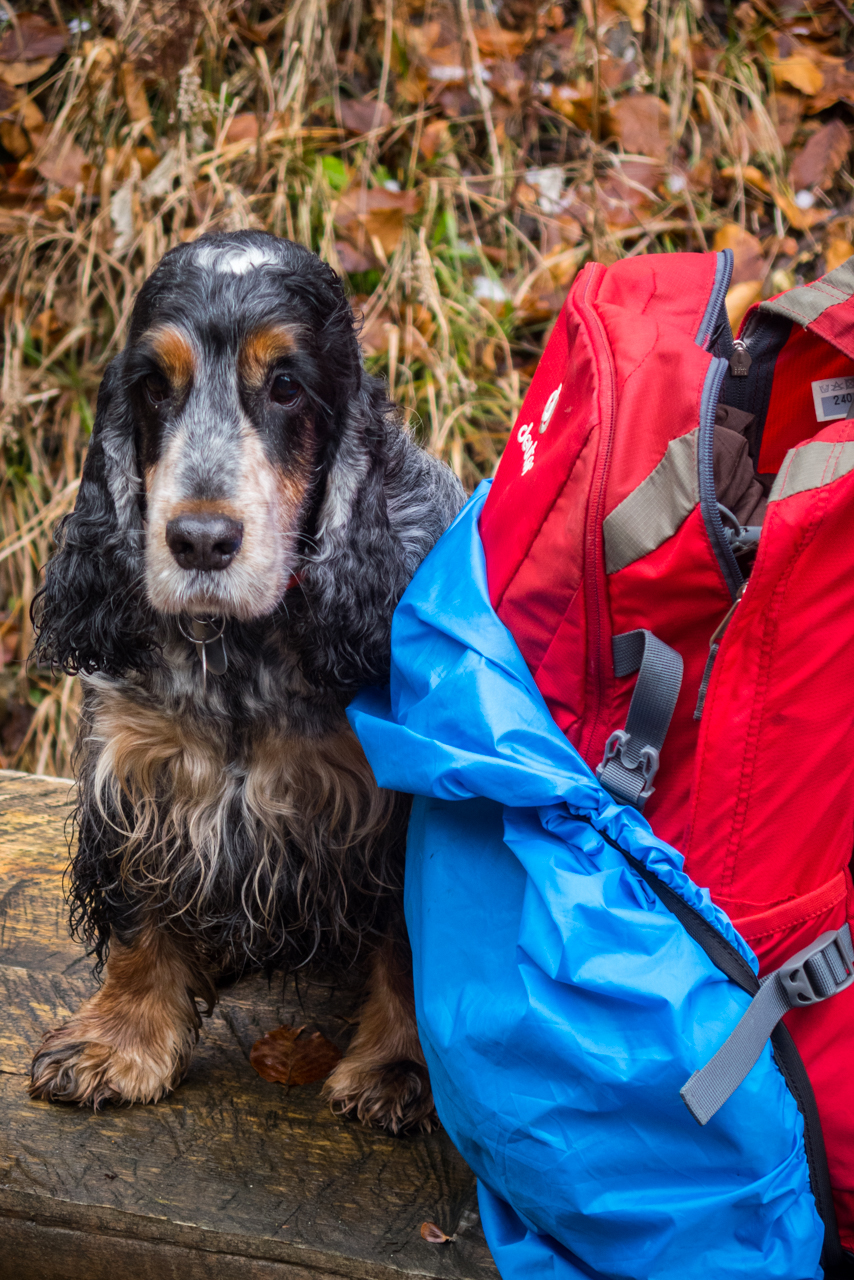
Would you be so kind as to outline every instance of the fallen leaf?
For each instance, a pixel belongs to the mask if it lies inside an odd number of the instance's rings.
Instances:
[[[777,84],[789,84],[806,95],[811,96],[818,93],[824,84],[824,77],[822,72],[806,54],[795,54],[789,57],[771,61],[772,73]]]
[[[383,188],[371,188],[360,187],[351,189],[343,195],[334,208],[334,224],[351,237],[357,236],[356,247],[362,250],[364,246],[364,236],[370,244],[376,238],[385,254],[393,252],[402,240],[404,228],[404,217],[415,213],[420,205],[415,191],[390,191]]]
[[[598,189],[599,204],[609,229],[624,229],[638,224],[651,209],[656,201],[655,189],[663,175],[662,166],[646,160],[623,160],[619,166],[602,182]]]
[[[110,39],[103,39],[95,41],[84,41],[82,47],[83,53],[88,65],[88,85],[93,89],[101,88],[111,80],[118,70],[121,62],[121,53],[117,41]]]
[[[419,143],[419,152],[428,160],[432,160],[440,152],[445,150],[451,143],[450,127],[446,120],[436,119],[429,122],[423,129]]]
[[[349,274],[362,273],[375,268],[378,264],[374,256],[359,252],[347,242],[339,240],[334,243],[341,269]]]
[[[854,103],[854,72],[848,69],[844,59],[825,56],[821,56],[817,63],[822,79],[822,85],[812,96],[807,106],[807,114],[814,115],[841,101],[850,104]]]
[[[727,223],[717,231],[714,238],[713,247],[718,252],[727,248],[733,250],[734,264],[731,284],[735,286],[745,282],[754,282],[764,279],[767,269],[767,264],[762,252],[762,247],[758,238],[736,223]]]
[[[848,155],[851,145],[851,137],[848,129],[840,119],[832,119],[809,138],[806,144],[795,156],[791,166],[789,177],[790,184],[795,191],[819,189],[827,190],[831,187],[836,174]]]
[[[772,188],[767,176],[754,165],[743,165],[740,170],[742,181],[751,184],[767,194],[772,194]],[[738,172],[732,165],[720,170],[720,178],[731,179],[738,177]]]
[[[51,128],[47,123],[29,131],[36,150],[34,166],[43,177],[63,187],[73,187],[84,179],[89,168],[86,154],[71,135]]]
[[[44,209],[45,217],[53,221],[62,221],[74,206],[74,192],[72,188],[64,187],[54,195],[46,199]]]
[[[616,7],[628,17],[632,30],[637,33],[643,33],[645,26],[645,13],[647,5],[647,0],[615,0]]]
[[[325,1078],[342,1057],[336,1046],[318,1031],[304,1035],[305,1028],[282,1026],[268,1033],[254,1044],[250,1052],[250,1063],[259,1075],[265,1080],[290,1086],[298,1086],[316,1082]]]
[[[435,1244],[443,1244],[452,1242],[456,1237],[445,1234],[438,1225],[430,1221],[426,1221],[421,1224],[420,1233],[425,1241]]]
[[[652,95],[636,94],[623,97],[610,108],[611,128],[621,144],[624,151],[657,159],[665,159],[670,146],[670,134],[669,130],[670,112],[668,106],[660,99]]]
[[[487,26],[478,26],[473,29],[479,52],[484,58],[507,59],[516,59],[523,53],[528,41],[527,37],[519,32],[507,30],[495,24]]]
[[[390,333],[394,323],[390,313],[385,309],[373,313],[369,319],[363,322],[359,331],[360,343],[365,354],[369,356],[377,356],[387,354],[390,343]]]
[[[20,125],[13,121],[3,119],[0,123],[0,142],[7,152],[16,159],[21,159],[31,151],[30,141],[26,133]]]
[[[126,61],[121,66],[120,75],[124,97],[130,119],[135,122],[150,121],[150,108],[144,87],[132,64]]]
[[[34,61],[0,62],[0,80],[9,85],[21,85],[39,78],[48,72],[53,63],[54,58],[46,58]]]
[[[854,253],[854,244],[843,238],[833,238],[828,242],[824,253],[826,269],[829,272],[844,264]]]
[[[802,208],[798,206],[793,198],[787,193],[775,190],[773,194],[774,202],[795,230],[807,230],[827,220],[834,215],[832,209],[820,209],[812,207]]]
[[[8,63],[38,62],[48,58],[52,62],[67,46],[67,32],[36,13],[24,12],[19,14],[15,22],[9,23],[0,41],[0,61]]]
[[[744,316],[754,302],[758,301],[762,293],[762,280],[757,280],[739,282],[731,286],[727,293],[725,305],[732,331],[735,335]]]
[[[772,93],[769,98],[769,111],[775,123],[775,127],[779,141],[783,147],[788,147],[793,140],[803,115],[804,106],[803,100],[799,95],[783,91]]]
[[[369,99],[347,99],[341,98],[341,117],[343,125],[346,130],[355,134],[365,134],[376,128],[386,128],[393,122],[393,113],[387,103]]]
[[[224,140],[227,144],[257,139],[259,128],[258,116],[255,112],[241,113],[234,116],[226,130]]]

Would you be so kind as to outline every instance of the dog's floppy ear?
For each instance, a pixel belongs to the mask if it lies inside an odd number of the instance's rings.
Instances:
[[[122,377],[122,356],[109,365],[99,390],[95,425],[74,510],[60,522],[55,535],[58,550],[47,566],[45,584],[33,600],[32,615],[36,638],[33,654],[36,660],[71,673],[100,671],[115,675],[151,664],[152,654],[151,618],[143,593],[143,527],[139,502],[140,480],[135,455],[132,416]]]
[[[401,425],[396,407],[388,399],[382,382],[363,374],[359,390],[352,396],[342,437],[329,473],[318,525],[316,553],[309,556],[303,582],[309,601],[307,646],[307,665],[324,678],[351,689],[388,679],[390,657],[391,614],[419,564],[463,505],[464,491],[451,470],[419,448]]]

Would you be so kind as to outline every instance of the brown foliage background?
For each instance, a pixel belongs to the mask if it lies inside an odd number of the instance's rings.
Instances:
[[[753,301],[821,274],[854,253],[850,129],[854,99],[854,21],[842,0],[745,0],[737,6],[696,0],[295,0],[279,5],[246,0],[111,0],[80,7],[57,0],[12,11],[6,0],[0,10],[0,287],[4,337],[0,423],[0,765],[68,775],[78,700],[76,682],[24,666],[32,640],[27,614],[56,521],[74,502],[102,370],[122,344],[135,291],[167,247],[213,229],[264,228],[310,245],[345,275],[362,322],[368,364],[386,377],[423,443],[449,461],[469,488],[492,472],[566,290],[585,259],[732,246],[737,267],[727,304],[735,324]]]

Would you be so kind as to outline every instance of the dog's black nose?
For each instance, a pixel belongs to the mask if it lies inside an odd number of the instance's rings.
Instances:
[[[243,536],[243,524],[224,515],[187,513],[169,521],[166,526],[166,541],[177,563],[185,570],[222,570],[228,566],[241,547]]]

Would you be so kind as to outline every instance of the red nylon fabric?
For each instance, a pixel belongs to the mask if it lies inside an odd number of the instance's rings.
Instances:
[[[684,679],[645,816],[656,833],[685,852],[687,870],[729,914],[756,951],[764,973],[824,931],[852,919],[854,896],[847,867],[854,839],[854,752],[848,738],[854,722],[854,471],[769,504],[755,566],[718,651],[701,721],[692,718],[712,636],[733,602],[698,505],[662,543],[610,575],[605,570],[602,522],[660,463],[671,441],[699,429],[702,389],[713,358],[696,340],[715,280],[715,255],[655,255],[583,270],[573,286],[533,381],[482,513],[481,528],[492,604],[515,638],[558,725],[593,768],[600,761],[608,734],[624,726],[636,677],[613,676],[612,636],[645,627],[682,655]],[[757,470],[774,473],[794,446],[854,442],[854,420],[817,423],[810,383],[822,378],[854,375],[854,303],[832,306],[806,331],[795,325],[776,363]],[[854,1092],[848,1083],[854,1036],[854,988],[822,1005],[786,1016],[811,1078],[822,1119],[843,1244],[854,1251]],[[539,431],[549,397],[560,387],[553,414]]]

